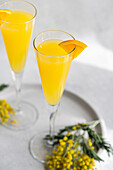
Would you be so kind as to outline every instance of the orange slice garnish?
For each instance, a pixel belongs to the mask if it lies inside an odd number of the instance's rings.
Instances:
[[[1,20],[3,20],[7,17],[6,16],[12,13],[12,11],[7,9],[0,9],[0,26],[2,22]]]
[[[68,41],[64,41],[59,44],[61,48],[62,47],[67,53],[71,53],[69,52],[73,51],[73,58],[72,59],[76,58],[87,46],[87,45],[80,41],[76,40],[66,40]]]

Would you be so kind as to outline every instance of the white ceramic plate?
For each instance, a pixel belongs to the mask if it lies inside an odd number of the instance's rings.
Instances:
[[[22,86],[22,100],[27,101],[33,104],[34,104],[38,111],[39,115],[39,117],[35,125],[28,129],[17,132],[17,131],[10,130],[4,127],[1,127],[0,135],[1,141],[0,139],[1,152],[0,156],[0,160],[2,160],[2,162],[0,166],[2,166],[0,169],[4,170],[8,169],[10,170],[16,170],[15,167],[19,167],[17,169],[35,170],[39,169],[43,169],[43,166],[32,158],[28,150],[28,144],[31,137],[38,133],[39,134],[44,131],[48,131],[48,128],[49,114],[47,111],[46,103],[43,94],[41,86],[37,84],[31,84],[29,85],[27,84]],[[89,104],[78,96],[68,91],[65,91],[62,98],[58,114],[56,118],[56,129],[58,129],[65,126],[66,125],[70,125],[75,124],[79,122],[83,122],[97,120],[99,119],[99,116]],[[11,100],[10,99],[15,97],[15,91],[14,87],[9,87],[0,93],[0,98],[5,98],[9,101]],[[103,128],[101,123],[97,126],[96,130],[97,132],[101,132],[103,135]],[[8,168],[8,164],[5,162],[10,162],[13,160],[14,164],[10,164],[10,167]],[[7,150],[7,154],[5,154],[3,149]],[[3,153],[4,155],[4,159],[2,159],[2,158]],[[13,154],[12,155],[11,150],[13,150]],[[4,148],[4,144],[5,142],[5,146]]]

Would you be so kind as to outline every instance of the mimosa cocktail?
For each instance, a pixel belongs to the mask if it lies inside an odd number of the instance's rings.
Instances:
[[[10,98],[9,102],[16,111],[16,115],[14,119],[16,119],[18,123],[17,125],[11,125],[8,121],[7,126],[9,127],[18,130],[26,128],[32,125],[36,121],[37,117],[37,112],[35,108],[30,104],[26,102],[21,102],[20,91],[21,93],[21,87],[22,77],[27,57],[30,42],[36,16],[37,12],[36,8],[31,4],[30,3],[23,0],[22,1],[18,0],[12,0],[4,3],[5,4],[0,5],[0,27],[5,46],[8,57],[15,86],[16,92],[16,101],[12,96],[12,99]]]
[[[25,11],[21,11],[16,10],[12,11],[10,15],[6,16],[5,20],[6,22],[1,25],[1,31],[4,41],[4,42],[6,49],[10,65],[13,71],[17,73],[22,71],[24,68],[28,51],[29,46],[31,37],[34,24],[33,22],[25,23],[28,21],[32,19],[33,18],[33,14]],[[9,24],[12,23],[14,24]]]
[[[61,57],[57,58],[57,57],[55,59],[55,56],[64,56],[68,54],[67,53],[64,49],[59,46],[59,43],[62,41],[60,40],[47,40],[43,42],[39,44],[38,43],[37,50],[40,51],[43,55],[38,54],[37,58],[38,66],[39,68],[42,85],[45,97],[49,105],[54,105],[58,104],[60,100],[63,93],[64,88],[67,77],[69,70],[71,64],[72,58],[68,56],[65,57],[65,59]],[[47,59],[46,59],[44,55],[52,56],[54,56]]]
[[[50,154],[53,141],[54,127],[54,123],[57,112],[58,107],[61,97],[63,93],[65,84],[70,67],[72,60],[74,49],[72,49],[69,53],[65,51],[62,47],[59,46],[59,43],[64,40],[74,40],[74,37],[73,37],[69,34],[62,31],[58,31],[52,30],[54,31],[46,31],[41,33],[35,38],[33,43],[37,60],[39,70],[43,89],[44,95],[49,107],[50,111],[49,131],[50,141],[49,139],[47,143],[44,143],[43,137],[44,139],[45,134],[41,133],[33,138],[32,139],[30,143],[30,151],[33,157],[38,160],[44,163],[45,157],[49,151]]]
[[[46,144],[43,139],[45,134],[39,133],[38,135],[31,139],[30,144],[30,152],[34,158],[38,160],[43,163],[45,159],[45,155],[51,154],[52,146],[54,138],[54,125],[56,114],[57,114],[58,106],[64,90],[64,88],[68,74],[72,60],[78,56],[87,46],[87,45],[81,42],[74,39],[74,37],[67,33],[62,31],[54,30],[49,30],[51,31],[46,31],[41,33],[35,38],[33,43],[37,60],[39,70],[43,89],[44,95],[50,109],[49,130],[49,135],[46,136],[48,140]]]

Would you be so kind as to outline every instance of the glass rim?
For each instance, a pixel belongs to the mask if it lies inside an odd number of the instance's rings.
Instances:
[[[36,39],[42,34],[48,32],[55,31],[64,33],[68,35],[74,40],[76,39],[70,34],[64,31],[60,30],[46,30],[48,31],[44,31],[40,33],[35,37],[33,41],[33,45],[36,51],[37,51],[42,55],[46,57],[59,58],[64,57],[71,54],[75,49],[76,47],[70,52],[62,56],[52,56],[46,55],[42,53],[36,48],[35,43]]]
[[[24,2],[30,5],[34,8],[35,12],[35,13],[31,19],[25,22],[19,23],[8,22],[1,19],[2,22],[10,24],[23,24],[31,22],[36,16],[37,14],[37,10],[35,6],[31,3],[24,0],[9,0],[5,2],[1,4],[0,3],[0,7],[1,7],[9,2]]]

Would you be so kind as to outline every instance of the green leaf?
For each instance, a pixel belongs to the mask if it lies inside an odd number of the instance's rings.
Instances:
[[[103,161],[97,154],[94,150],[92,150],[84,141],[79,144],[82,146],[83,150],[84,153],[88,155],[89,155],[90,158],[93,158],[98,161]]]
[[[8,87],[10,85],[5,84],[1,84],[0,87],[0,91],[1,91]]]

